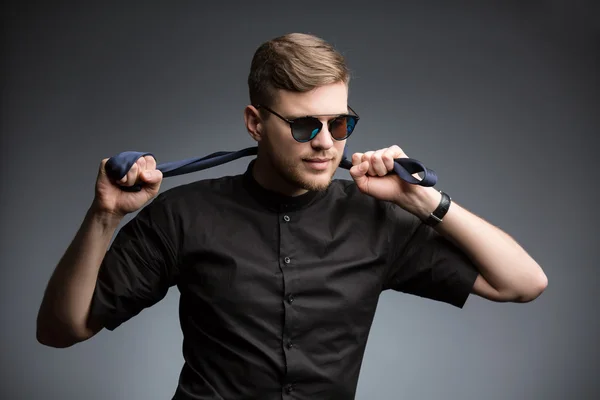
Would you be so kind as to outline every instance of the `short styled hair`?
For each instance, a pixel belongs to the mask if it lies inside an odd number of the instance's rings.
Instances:
[[[260,45],[255,52],[252,61],[248,81],[250,100],[251,104],[271,106],[275,95],[275,91],[279,89],[298,92],[307,92],[324,85],[342,82],[348,84],[350,80],[350,73],[342,54],[335,49],[332,45],[323,39],[311,34],[301,33],[290,33],[270,40]]]

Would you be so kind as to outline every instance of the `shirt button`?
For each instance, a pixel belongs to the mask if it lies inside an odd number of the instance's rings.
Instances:
[[[284,221],[288,222],[290,221],[290,217],[287,215],[286,215],[283,217]]]
[[[287,300],[289,304],[293,303],[294,299],[294,298],[293,294],[289,294],[287,297]]]
[[[293,348],[294,345],[293,345],[292,341],[288,341],[286,345],[287,348],[289,349]]]
[[[290,259],[289,257],[285,257],[284,260],[285,263],[288,264],[289,264],[291,260]]]
[[[295,387],[291,384],[287,385],[285,389],[286,393],[288,393],[288,394],[292,392],[294,388]]]

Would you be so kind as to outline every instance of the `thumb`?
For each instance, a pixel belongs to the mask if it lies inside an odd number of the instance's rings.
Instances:
[[[351,176],[359,187],[359,188],[363,186],[369,178],[366,176],[367,170],[368,172],[369,165],[368,161],[365,161],[352,167],[349,171]]]

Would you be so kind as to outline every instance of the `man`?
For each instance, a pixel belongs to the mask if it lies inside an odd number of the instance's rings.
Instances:
[[[258,145],[258,154],[242,175],[196,181],[158,194],[162,177],[152,156],[141,157],[120,182],[112,182],[105,173],[103,159],[97,179],[96,196],[77,235],[54,271],[39,311],[37,339],[47,346],[66,347],[90,338],[103,328],[112,330],[162,299],[174,284],[180,291],[180,313],[185,361],[174,399],[354,399],[361,363],[380,292],[391,289],[462,307],[470,293],[498,302],[528,302],[540,295],[548,283],[545,274],[533,259],[508,235],[472,214],[434,188],[409,184],[390,173],[395,158],[406,157],[399,146],[352,154],[351,180],[332,179],[343,153],[346,140],[359,118],[348,104],[349,74],[342,56],[326,42],[309,34],[289,34],[260,45],[254,56],[248,81],[251,101],[244,111],[246,129]],[[120,230],[109,250],[109,244],[122,218],[142,207],[141,211]],[[142,191],[132,192],[119,188],[142,183]]]

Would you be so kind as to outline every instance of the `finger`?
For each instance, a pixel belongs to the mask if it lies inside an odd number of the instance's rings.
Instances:
[[[141,170],[140,169],[139,179],[149,184],[154,183],[158,180],[162,179],[162,174],[158,175],[156,168],[156,162],[153,156],[149,155],[143,157],[143,161],[139,163]]]
[[[373,169],[375,175],[380,176],[385,176],[388,172],[388,170],[382,159],[382,156],[387,149],[381,149],[376,151],[373,155],[371,159],[371,165]]]
[[[146,161],[145,157],[141,157],[137,160],[136,161],[137,166],[138,164],[139,169],[138,174],[145,170],[146,168]]]
[[[394,159],[399,158],[406,158],[408,157],[405,153],[399,146],[395,145],[394,145],[389,148],[393,151],[393,157]]]
[[[363,155],[360,161],[361,163],[366,161],[367,162],[369,163],[369,170],[367,171],[367,175],[373,175],[371,169],[371,155],[373,155],[374,151],[370,150],[365,153],[363,153]]]
[[[352,156],[352,162],[353,166],[356,165],[360,164],[362,161],[363,153],[354,153]]]
[[[157,166],[156,161],[154,157],[150,155],[146,155],[148,156],[144,156],[144,158],[146,162],[146,168],[147,170],[151,170],[156,169]]]
[[[132,165],[132,166],[127,173],[119,182],[120,183],[126,186],[132,186],[135,182],[137,179],[139,167],[137,163],[137,162]]]
[[[141,180],[146,184],[149,185],[150,189],[153,189],[153,186],[161,183],[163,176],[162,172],[157,169],[153,169],[155,170],[147,170],[143,171],[140,175]]]
[[[368,151],[364,153],[362,158],[362,162],[367,161],[369,164],[369,168],[367,172],[368,175],[372,176],[376,175],[372,165],[372,156],[374,153],[374,151]]]
[[[354,180],[359,188],[365,187],[368,179],[366,175],[369,165],[369,163],[365,161],[353,166],[349,171],[350,175]]]
[[[388,172],[394,169],[394,161],[398,152],[398,151],[394,150],[393,147],[389,147],[382,155],[382,160],[384,164],[386,169]]]
[[[133,166],[128,174],[128,178],[127,183],[128,186],[132,186],[139,183],[139,182],[144,180],[141,176],[145,170],[146,166],[146,161],[144,157],[139,157],[134,165],[137,169],[133,172]]]
[[[370,161],[370,159],[374,151],[368,151],[364,153],[362,153],[361,162],[368,161]]]

